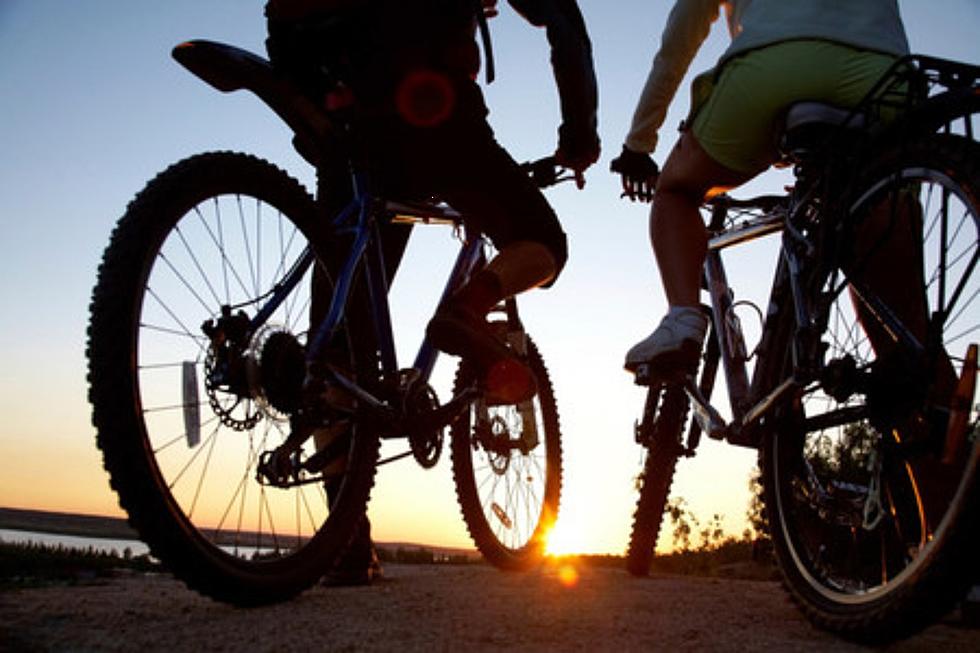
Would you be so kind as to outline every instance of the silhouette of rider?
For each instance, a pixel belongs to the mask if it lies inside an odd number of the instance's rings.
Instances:
[[[485,319],[489,310],[504,299],[532,288],[553,284],[567,259],[566,235],[545,197],[496,139],[487,121],[488,110],[476,80],[481,65],[476,33],[481,22],[484,46],[489,43],[484,20],[496,14],[496,0],[270,0],[266,6],[269,34],[267,47],[272,64],[320,102],[340,104],[353,100],[364,156],[377,187],[370,190],[401,198],[438,196],[463,214],[467,225],[487,234],[499,253],[440,307],[426,330],[434,345],[445,352],[466,357],[477,369],[490,402],[514,403],[534,394],[533,375],[492,333]],[[562,109],[555,160],[580,174],[598,159],[600,146],[596,128],[597,92],[589,38],[576,0],[508,0],[530,24],[545,28]],[[329,212],[341,208],[351,197],[347,160],[318,161],[318,198]],[[365,516],[349,555],[340,564],[352,582],[369,582],[371,554],[370,526]],[[382,225],[382,240],[389,281],[394,277],[411,228],[404,225]],[[316,278],[311,320],[322,314],[329,299]],[[366,301],[363,292],[351,301]],[[485,64],[490,77],[492,59]]]

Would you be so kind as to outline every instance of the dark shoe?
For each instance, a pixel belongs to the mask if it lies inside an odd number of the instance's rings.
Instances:
[[[461,306],[451,303],[439,309],[427,326],[427,335],[434,346],[444,352],[462,357],[475,366],[485,392],[485,400],[488,405],[508,405],[522,402],[533,397],[537,390],[536,383],[532,372],[497,336],[483,317]]]
[[[368,585],[382,577],[382,570],[379,558],[371,537],[371,524],[366,515],[361,517],[354,535],[346,551],[336,563],[334,567],[322,580],[321,584],[328,587],[359,586]],[[335,494],[335,488],[328,486],[327,490],[328,498]]]
[[[383,578],[383,570],[375,549],[372,544],[370,548],[369,559],[365,565],[362,559],[359,564],[354,564],[354,559],[362,556],[351,556],[349,552],[332,571],[325,575],[321,582],[324,587],[348,587],[369,585]]]

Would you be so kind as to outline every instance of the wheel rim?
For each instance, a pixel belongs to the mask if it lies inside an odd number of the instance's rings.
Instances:
[[[216,555],[249,564],[281,559],[300,553],[329,516],[328,501],[321,482],[283,490],[258,483],[255,476],[260,454],[281,444],[289,433],[288,417],[274,406],[287,376],[295,384],[296,360],[268,364],[276,341],[279,351],[301,349],[309,332],[310,271],[257,333],[248,339],[241,356],[234,356],[238,370],[222,375],[217,373],[225,366],[200,325],[220,318],[222,305],[253,317],[258,299],[265,297],[292,267],[307,245],[305,236],[287,215],[260,199],[241,195],[222,195],[206,199],[189,210],[168,233],[148,271],[137,325],[136,396],[148,457],[172,509],[188,529]],[[312,454],[313,440],[304,445],[306,455]],[[199,423],[199,437],[188,424]]]
[[[971,394],[962,452],[954,461],[942,463],[946,422],[936,415],[949,414],[950,392],[920,391],[888,379],[887,371],[901,370],[905,374],[916,367],[888,367],[896,355],[874,351],[871,319],[862,323],[854,306],[867,306],[841,283],[831,290],[835,295],[824,340],[830,344],[824,360],[840,362],[832,378],[805,390],[802,403],[802,438],[776,438],[773,459],[779,527],[793,566],[812,590],[832,603],[853,605],[878,601],[927,564],[945,540],[947,526],[955,514],[976,460],[977,411]],[[975,269],[980,250],[980,220],[969,195],[948,175],[929,168],[908,167],[876,184],[853,205],[852,215],[859,215],[901,186],[905,196],[917,197],[922,210],[923,261],[917,266],[923,269],[929,314],[945,316],[932,321],[942,325],[942,346],[956,378],[971,375],[963,373],[967,350],[980,328],[980,286]],[[846,377],[857,378],[852,370],[884,369],[859,391],[846,388]],[[884,389],[905,397],[906,409],[882,413]],[[948,376],[942,363],[933,363],[925,378]]]

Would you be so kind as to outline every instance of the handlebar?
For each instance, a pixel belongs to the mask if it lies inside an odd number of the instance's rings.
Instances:
[[[539,188],[549,187],[566,181],[575,180],[579,188],[584,187],[584,179],[581,174],[558,164],[554,155],[534,161],[525,162],[520,165],[521,168]]]

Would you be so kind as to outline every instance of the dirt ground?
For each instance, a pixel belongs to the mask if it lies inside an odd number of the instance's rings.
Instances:
[[[288,603],[260,609],[238,609],[198,596],[167,575],[128,575],[84,585],[17,590],[0,593],[0,650],[5,651],[333,651],[459,651],[492,650],[529,651],[657,650],[794,651],[862,651],[810,626],[775,582],[672,576],[632,579],[619,569],[583,568],[574,573],[550,566],[527,574],[505,574],[486,565],[449,566],[387,565],[384,580],[368,588],[314,588]],[[957,613],[915,637],[887,648],[894,651],[980,651],[980,630],[965,627]]]

